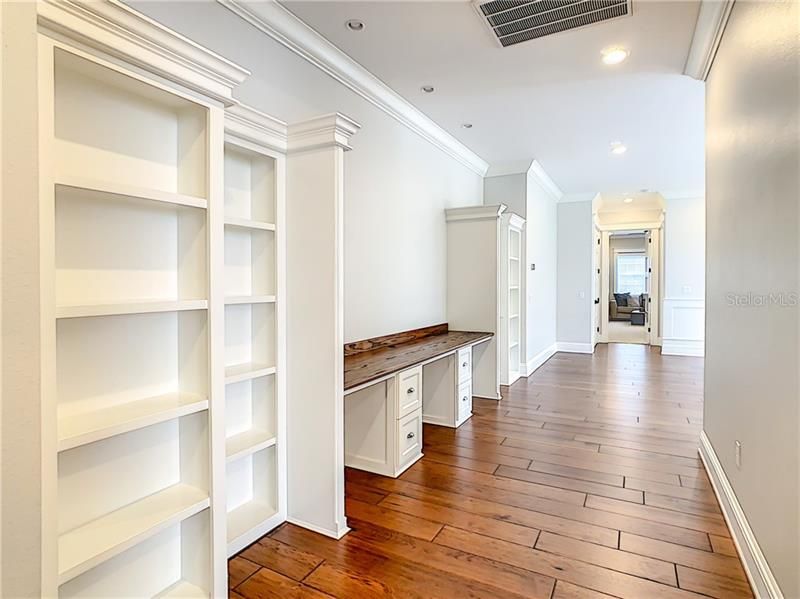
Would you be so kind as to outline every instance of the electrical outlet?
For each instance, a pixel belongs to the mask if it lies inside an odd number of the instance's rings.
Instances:
[[[735,461],[737,469],[741,469],[741,457],[742,445],[740,441],[736,440],[735,443]]]
[[[531,271],[535,271],[535,263],[531,263],[530,268]]]

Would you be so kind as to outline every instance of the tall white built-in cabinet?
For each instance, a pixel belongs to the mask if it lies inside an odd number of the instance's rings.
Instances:
[[[523,231],[526,221],[517,214],[505,212],[501,216],[501,249],[499,267],[501,275],[500,329],[498,337],[501,348],[500,355],[500,380],[502,385],[512,385],[521,375],[521,366],[525,361],[525,357],[521,355],[523,329],[522,324],[522,311],[524,307],[523,283],[525,275],[525,250],[523,242]]]
[[[472,396],[489,399],[500,399],[500,385],[510,385],[520,377],[521,316],[522,295],[525,258],[522,232],[526,221],[516,214],[506,212],[506,205],[493,205],[446,209],[448,262],[447,287],[448,291],[447,308],[448,324],[452,330],[467,330],[491,332],[496,334],[490,341],[473,348],[473,373]]]
[[[41,414],[41,595],[65,597],[219,597],[227,595],[227,558],[286,519],[284,181],[287,129],[284,123],[234,102],[231,92],[248,72],[115,2],[82,3],[48,1],[36,4],[38,104],[38,207],[40,272]]]

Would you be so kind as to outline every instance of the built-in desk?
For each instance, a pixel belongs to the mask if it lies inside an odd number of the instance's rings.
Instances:
[[[345,410],[345,462],[347,466],[389,476],[396,477],[422,457],[422,423],[458,427],[472,415],[472,347],[492,339],[493,333],[452,331],[444,324],[345,345],[344,376]]]

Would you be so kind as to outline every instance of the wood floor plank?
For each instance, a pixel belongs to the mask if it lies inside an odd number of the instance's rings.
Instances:
[[[716,505],[716,498],[712,491],[705,489],[699,489],[688,487],[677,487],[673,485],[668,485],[631,477],[626,477],[625,482],[625,488],[639,490],[672,497],[685,499],[699,503],[708,503],[712,505]]]
[[[719,506],[709,503],[702,503],[680,498],[657,494],[658,493],[645,492],[645,504],[681,512],[699,515],[712,514],[722,514]]]
[[[425,451],[425,457],[430,461],[450,466],[472,470],[485,473],[493,473],[497,468],[499,464],[485,461],[461,457],[433,451]],[[521,460],[527,468],[528,462]]]
[[[460,510],[448,508],[443,506],[396,494],[390,494],[379,505],[383,507],[443,524],[474,531],[484,535],[531,547],[533,546],[539,534],[539,530],[500,520],[493,519]]]
[[[746,578],[740,562],[737,558],[720,554],[690,548],[623,532],[620,537],[620,550],[647,556],[685,566],[699,570],[738,580],[745,580]]]
[[[324,563],[316,569],[305,579],[304,584],[335,597],[357,597],[361,599],[378,599],[396,597],[390,586],[373,577],[348,569],[338,567],[328,563]]]
[[[241,555],[237,555],[228,561],[228,585],[230,589],[233,589],[260,569],[261,566],[248,560]]]
[[[244,550],[240,555],[261,567],[265,567],[297,581],[301,581],[322,562],[322,559],[315,555],[297,549],[291,546],[268,537],[264,537]]]
[[[535,549],[526,549],[519,546],[495,539],[491,539],[469,532],[446,527],[434,541],[439,544],[485,557],[489,556],[527,570],[562,580],[600,592],[611,593],[623,599],[640,599],[644,597],[655,599],[701,597],[699,595],[670,586],[654,582],[570,558],[549,553]]]
[[[673,586],[677,586],[677,580],[673,564],[668,562],[576,540],[546,532],[539,536],[535,548],[539,550],[560,555],[636,576]]]
[[[738,557],[738,553],[734,544],[729,535],[720,536],[718,535],[709,535],[710,541],[714,552],[727,556]]]
[[[605,496],[636,503],[643,503],[643,493],[630,489],[601,484],[593,482],[527,470],[518,469],[505,466],[499,466],[495,473],[497,476],[509,478],[575,490],[581,492]]]
[[[347,517],[375,524],[391,530],[401,531],[413,537],[431,541],[442,528],[441,524],[378,506],[368,504],[352,499],[345,499]]]
[[[548,462],[535,460],[526,468],[532,471],[591,482],[618,487],[622,487],[624,482],[622,475],[599,472],[592,469],[580,468],[552,464]]]
[[[355,569],[361,574],[378,578],[392,590],[395,596],[411,599],[452,599],[456,597],[467,597],[479,599],[496,599],[501,591],[496,587],[461,577],[451,573],[446,576],[439,570],[395,556],[380,555],[374,550],[368,550],[353,544],[346,542],[349,535],[339,542],[335,540],[289,524],[278,529],[269,536],[325,558],[325,564],[331,564],[346,570]],[[351,597],[344,595],[339,595],[346,599]]]
[[[643,505],[601,497],[589,495],[586,502],[586,507],[632,516],[650,521],[663,523],[704,532],[723,535],[727,533],[727,527],[721,515],[710,514],[704,515],[699,515],[680,513],[653,506]]]
[[[677,573],[680,587],[719,599],[752,598],[753,594],[748,583],[745,581],[728,578],[686,567],[682,565],[677,565]]]
[[[434,543],[423,541],[398,532],[356,522],[353,531],[347,536],[347,542],[386,554],[426,565],[447,573],[452,573],[461,577],[492,585],[504,592],[519,596],[548,599],[552,593],[555,582],[554,578],[542,575],[534,575],[513,565],[493,560],[485,556],[477,557],[466,552]],[[512,543],[510,544],[524,551],[524,547]]]
[[[612,596],[572,584],[562,580],[557,580],[552,599],[613,599]]]
[[[262,568],[243,583],[237,587],[236,592],[246,599],[330,599],[330,595],[321,592],[271,570],[267,568]]]
[[[369,504],[375,505],[386,497],[386,493],[379,492],[375,489],[360,485],[358,483],[352,482],[346,486],[346,496]]]

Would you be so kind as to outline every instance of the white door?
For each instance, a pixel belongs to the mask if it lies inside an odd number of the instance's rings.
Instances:
[[[594,345],[600,340],[601,332],[601,267],[602,263],[601,246],[601,235],[599,229],[595,228],[593,238],[593,280],[592,299],[593,303],[592,336]]]

